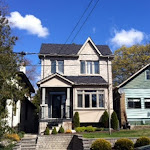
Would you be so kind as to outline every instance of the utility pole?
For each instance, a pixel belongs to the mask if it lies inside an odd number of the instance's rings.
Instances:
[[[110,104],[110,86],[109,73],[109,57],[108,55],[107,66],[107,71],[108,85],[108,107],[109,121],[109,133],[111,136],[111,117]]]

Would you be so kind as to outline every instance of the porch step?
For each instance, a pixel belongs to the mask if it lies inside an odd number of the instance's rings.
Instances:
[[[12,149],[14,150],[36,150],[37,135],[25,135],[23,139]]]

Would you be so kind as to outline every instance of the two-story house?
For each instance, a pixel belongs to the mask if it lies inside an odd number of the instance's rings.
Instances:
[[[73,44],[42,44],[40,52],[39,57],[41,61],[41,80],[37,83],[41,90],[41,114],[39,126],[40,126],[40,133],[44,131],[47,125],[53,123],[57,122],[62,123],[65,129],[71,128],[72,124],[72,118],[75,112],[79,112],[80,122],[86,124],[99,123],[101,117],[104,111],[109,109],[111,113],[113,109],[112,92],[112,68],[111,63],[113,56],[108,46],[104,45],[96,45],[89,37],[83,45]]]
[[[150,64],[148,64],[134,74],[114,89],[114,110],[117,112],[119,120],[120,120],[120,124],[123,125],[127,122],[128,122],[132,125],[150,124]]]

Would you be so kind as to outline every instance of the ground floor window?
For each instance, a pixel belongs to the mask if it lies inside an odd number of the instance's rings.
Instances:
[[[78,90],[77,93],[77,107],[82,108],[93,108],[104,107],[104,90]]]
[[[145,107],[146,108],[150,108],[150,98],[146,98],[144,99]]]
[[[141,108],[141,99],[139,98],[128,98],[128,107],[129,109],[136,108]]]

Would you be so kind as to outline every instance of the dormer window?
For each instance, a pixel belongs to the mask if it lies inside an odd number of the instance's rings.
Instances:
[[[80,64],[80,73],[83,74],[99,74],[99,61],[81,61]]]
[[[51,73],[56,73],[56,72],[60,74],[64,74],[64,61],[60,60],[62,61],[53,60],[52,62],[51,60]]]

